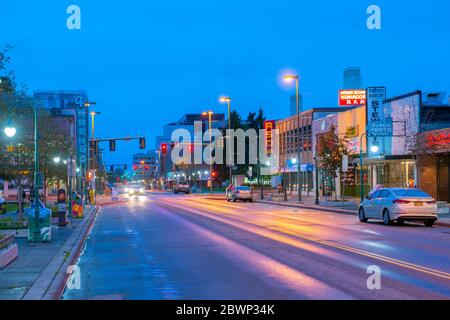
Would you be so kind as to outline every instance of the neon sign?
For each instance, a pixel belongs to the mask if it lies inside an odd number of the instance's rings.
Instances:
[[[426,145],[429,147],[437,147],[435,146],[441,147],[446,146],[450,146],[450,134],[436,134],[438,135],[433,134],[429,134],[426,138]]]

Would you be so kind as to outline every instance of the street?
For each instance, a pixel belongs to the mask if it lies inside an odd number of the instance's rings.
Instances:
[[[420,224],[393,225],[388,227],[376,222],[363,224],[354,216],[256,203],[229,203],[217,197],[176,195],[159,193],[150,193],[130,199],[129,203],[106,206],[101,209],[78,262],[81,287],[65,290],[64,299],[276,299],[450,299],[450,265],[449,228],[443,227],[427,228]],[[368,289],[368,278],[372,275],[366,271],[372,265],[381,269],[381,289]]]

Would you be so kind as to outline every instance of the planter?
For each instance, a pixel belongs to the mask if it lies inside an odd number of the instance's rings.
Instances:
[[[18,247],[16,243],[14,243],[14,235],[10,234],[1,239],[0,240],[0,268],[4,268],[8,265],[18,257]]]
[[[5,230],[0,230],[0,234],[5,235],[14,235],[15,238],[27,238],[28,236],[28,229],[7,229]]]
[[[8,233],[10,234],[4,234],[4,236],[1,240],[0,238],[0,250],[5,248],[9,246],[9,245],[13,243],[14,239],[14,234]]]

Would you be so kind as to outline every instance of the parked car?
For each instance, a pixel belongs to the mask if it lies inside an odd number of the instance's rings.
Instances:
[[[129,195],[131,196],[136,195],[143,195],[145,194],[145,190],[143,186],[139,185],[132,184],[134,185],[128,185],[126,189],[127,190]]]
[[[174,193],[178,194],[178,193],[182,192],[180,193],[190,194],[191,192],[190,186],[188,182],[186,181],[179,181],[174,187],[173,189]]]
[[[6,213],[6,202],[4,198],[0,195],[0,213]]]
[[[419,189],[395,188],[383,188],[376,191],[365,199],[361,204],[358,211],[359,221],[366,222],[370,219],[382,220],[385,225],[388,225],[395,221],[402,224],[406,221],[422,221],[426,226],[431,227],[437,220],[437,214],[438,210],[436,202],[430,195]]]
[[[226,195],[227,201],[231,201],[236,202],[237,200],[241,200],[245,202],[253,202],[253,193],[250,187],[244,186],[236,186],[230,185],[226,190]]]

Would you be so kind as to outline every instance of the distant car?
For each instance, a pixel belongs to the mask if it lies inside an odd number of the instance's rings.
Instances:
[[[1,196],[0,197],[0,212],[2,213],[6,213],[6,203],[5,199]]]
[[[241,200],[245,202],[253,202],[253,193],[250,187],[244,186],[234,186],[230,185],[226,190],[226,195],[227,201],[231,201],[236,202],[237,200]]]
[[[190,194],[191,192],[190,186],[188,182],[184,181],[180,181],[175,185],[173,190],[175,194],[182,192],[180,193]]]
[[[437,214],[438,210],[436,202],[430,195],[419,189],[395,188],[383,188],[376,191],[365,199],[361,204],[358,211],[359,221],[366,222],[370,219],[382,220],[385,225],[389,225],[391,222],[396,221],[401,224],[407,221],[422,221],[426,226],[431,227],[438,219]]]
[[[127,189],[128,193],[130,196],[135,195],[143,195],[145,194],[145,190],[143,186],[139,185],[128,185],[126,189]]]
[[[116,188],[112,187],[111,192],[111,200],[114,201],[119,201],[119,193]]]

